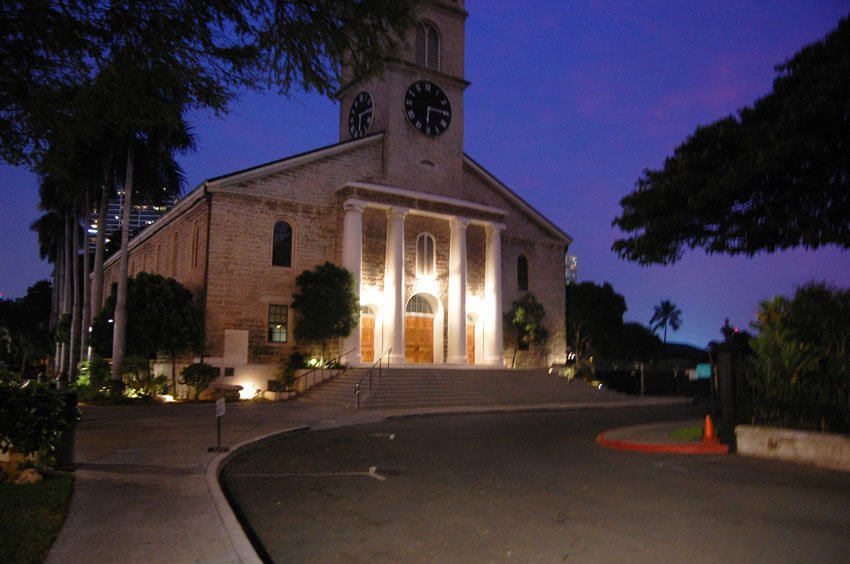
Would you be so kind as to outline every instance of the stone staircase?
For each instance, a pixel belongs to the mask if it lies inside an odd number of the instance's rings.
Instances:
[[[355,386],[368,371],[368,368],[349,368],[336,377],[316,385],[297,397],[296,401],[321,405],[335,405],[348,407],[353,410],[355,406]]]
[[[546,369],[522,370],[469,368],[465,369],[452,369],[440,367],[394,368],[384,372],[381,380],[373,382],[373,390],[369,392],[367,383],[362,384],[361,409],[398,409],[430,407],[521,405],[535,405],[561,403],[580,403],[587,404],[615,402],[625,397],[614,392],[597,390],[578,380],[571,382],[559,376],[550,374]],[[366,374],[367,369],[348,369],[344,374],[309,391],[298,401],[354,407],[354,385]]]

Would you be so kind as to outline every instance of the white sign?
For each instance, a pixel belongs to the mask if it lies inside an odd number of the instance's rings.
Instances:
[[[226,401],[223,397],[216,400],[216,417],[220,417],[224,416],[225,412],[225,407]]]

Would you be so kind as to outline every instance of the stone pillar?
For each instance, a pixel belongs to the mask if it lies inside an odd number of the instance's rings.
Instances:
[[[467,324],[466,305],[467,283],[467,258],[466,231],[469,220],[464,218],[453,218],[450,222],[451,228],[448,291],[448,337],[447,364],[463,365],[468,363],[467,350]]]
[[[484,359],[485,364],[502,367],[504,362],[503,322],[502,279],[502,264],[501,235],[506,226],[493,223],[486,226],[485,287],[484,306],[485,310],[483,315],[484,323],[484,335],[483,339]]]
[[[356,290],[359,298],[361,291],[362,236],[362,214],[365,207],[365,203],[354,200],[349,200],[344,203],[343,245],[342,254],[342,266],[348,270],[353,276]],[[349,336],[344,339],[341,353],[349,352],[344,360],[349,366],[362,363],[361,350],[361,332],[359,322]]]
[[[404,219],[409,210],[402,208],[394,207],[387,210],[387,235],[384,289],[384,309],[383,313],[385,341],[384,346],[391,347],[390,362],[397,365],[404,363],[404,248]]]

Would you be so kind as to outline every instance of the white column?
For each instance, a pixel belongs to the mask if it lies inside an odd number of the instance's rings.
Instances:
[[[343,246],[342,253],[342,266],[348,270],[353,276],[356,290],[359,298],[361,293],[362,235],[362,214],[365,207],[365,203],[354,200],[344,202]],[[344,340],[341,353],[349,352],[345,360],[347,364],[354,365],[362,363],[361,350],[361,330],[359,323]]]
[[[447,364],[462,365],[468,364],[466,334],[467,317],[466,312],[467,277],[467,264],[466,231],[469,220],[464,218],[453,218],[450,222],[451,229],[449,267],[448,294],[448,345]]]
[[[485,283],[484,311],[484,363],[489,365],[502,366],[504,362],[503,337],[502,266],[501,235],[506,226],[500,224],[488,224],[486,229]]]
[[[408,212],[407,209],[394,207],[387,211],[387,236],[384,287],[384,309],[383,313],[385,341],[385,345],[392,348],[390,359],[392,364],[403,364],[405,356],[404,352],[404,219]]]

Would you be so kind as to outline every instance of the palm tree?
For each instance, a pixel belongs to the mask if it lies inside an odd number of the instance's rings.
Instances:
[[[123,202],[119,272],[114,320],[112,379],[115,393],[120,389],[122,376],[122,365],[126,347],[128,256],[130,214],[134,193],[151,198],[178,194],[182,187],[184,176],[182,170],[174,158],[174,152],[195,149],[195,137],[182,115],[178,122],[153,128],[141,134],[132,134],[126,155],[125,181],[123,187]],[[137,164],[135,159],[137,154],[141,158]]]
[[[38,234],[40,257],[53,265],[51,310],[49,324],[51,331],[56,325],[59,319],[60,289],[60,281],[62,277],[62,258],[60,250],[62,245],[61,236],[63,229],[63,220],[55,210],[49,210],[31,224],[30,229]],[[58,350],[51,349],[48,362],[48,369],[51,374],[55,373]]]
[[[675,304],[668,300],[662,300],[659,305],[654,306],[654,313],[649,322],[654,333],[663,327],[664,331],[663,339],[666,344],[667,338],[667,326],[669,325],[674,331],[678,331],[682,324],[681,316],[682,312]]]

